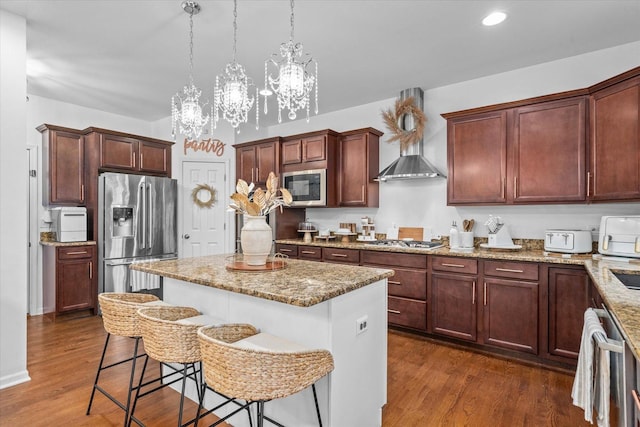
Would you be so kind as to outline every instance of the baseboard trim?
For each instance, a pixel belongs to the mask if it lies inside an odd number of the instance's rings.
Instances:
[[[5,377],[0,378],[0,389],[11,387],[31,380],[27,370],[25,370],[18,373],[13,374],[4,376]]]

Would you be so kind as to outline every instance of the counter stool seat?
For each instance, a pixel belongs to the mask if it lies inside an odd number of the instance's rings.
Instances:
[[[179,412],[177,425],[181,426],[193,423],[195,418],[183,424],[184,397],[187,378],[195,382],[199,399],[201,391],[202,376],[200,348],[196,330],[206,325],[219,325],[223,323],[220,319],[202,314],[196,308],[171,306],[169,307],[148,307],[140,308],[137,313],[143,341],[147,355],[172,371],[156,379],[143,383],[143,379],[147,363],[146,359],[131,410],[131,416],[132,420],[140,398],[182,380]],[[177,369],[170,364],[181,364],[183,369]],[[155,383],[160,383],[149,390],[149,386]],[[227,404],[232,400],[225,397]]]
[[[329,351],[321,349],[310,349],[298,343],[266,333],[260,333],[254,326],[246,324],[228,324],[219,326],[203,327],[198,330],[198,334],[206,384],[222,394],[247,401],[247,406],[257,403],[257,426],[262,427],[265,419],[277,425],[281,425],[264,415],[264,403],[270,400],[289,396],[311,386],[319,424],[322,425],[315,387],[315,383],[334,369],[333,357]],[[203,388],[201,403],[204,396]]]
[[[89,416],[96,391],[103,394],[125,412],[124,425],[128,424],[137,358],[146,355],[143,353],[138,354],[138,348],[141,337],[141,332],[136,312],[140,307],[149,306],[168,305],[154,295],[142,293],[100,293],[98,297],[104,327],[107,332],[103,349],[86,413]],[[126,403],[121,402],[98,384],[101,372],[105,370],[131,361],[131,370]],[[105,365],[105,358],[111,335],[131,338],[135,340],[132,357]],[[138,420],[134,420],[137,424],[142,425]]]

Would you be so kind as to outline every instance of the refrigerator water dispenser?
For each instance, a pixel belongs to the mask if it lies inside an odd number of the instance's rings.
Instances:
[[[112,208],[113,228],[112,226],[113,233],[113,237],[129,238],[133,237],[133,212],[134,208],[129,206],[113,206]]]

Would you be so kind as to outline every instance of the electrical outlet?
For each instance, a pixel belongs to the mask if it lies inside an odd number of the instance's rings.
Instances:
[[[358,335],[364,332],[368,329],[368,316],[366,315],[361,317],[356,320],[356,335]]]

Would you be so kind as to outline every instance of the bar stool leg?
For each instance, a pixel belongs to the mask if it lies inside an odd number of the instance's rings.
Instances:
[[[129,427],[131,426],[131,422],[134,421],[139,425],[143,425],[135,418],[134,414],[141,388],[142,388],[143,384],[144,377],[148,363],[149,357],[146,355],[143,365],[135,395],[129,412],[129,417],[126,426]]]
[[[128,425],[130,413],[131,403],[131,398],[135,373],[136,362],[138,355],[137,350],[138,352],[138,346],[141,339],[140,337],[136,337],[135,340],[134,350],[132,364],[131,373],[129,382],[129,386],[127,396],[127,402],[125,407],[124,426]]]
[[[100,374],[103,368],[103,364],[108,345],[110,337],[110,333],[107,333],[104,346],[99,365],[96,375],[94,383],[86,413],[89,416],[92,405],[96,390],[98,386],[97,386]]]
[[[321,415],[320,412],[315,385],[316,384],[312,384],[312,388],[317,415],[318,419],[319,427],[322,427]]]

